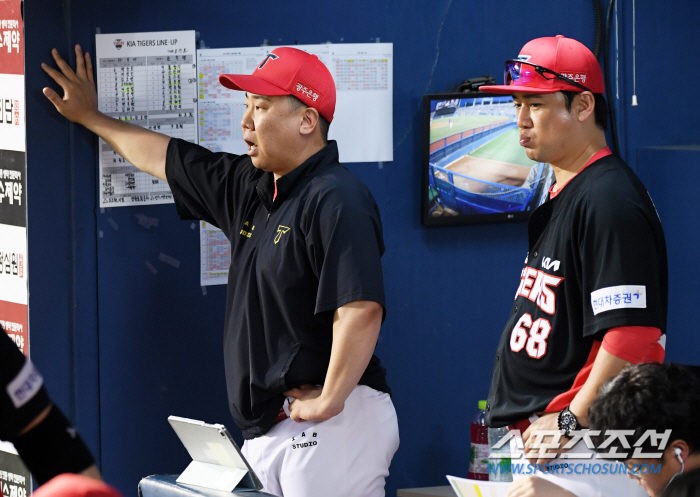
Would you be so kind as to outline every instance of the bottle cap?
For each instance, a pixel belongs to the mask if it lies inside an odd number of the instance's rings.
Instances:
[[[480,410],[484,410],[486,409],[487,401],[485,400],[480,400],[478,403],[478,409]]]

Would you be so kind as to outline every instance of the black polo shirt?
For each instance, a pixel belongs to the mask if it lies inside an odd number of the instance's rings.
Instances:
[[[591,164],[574,177],[555,198],[544,203],[532,213],[528,223],[529,249],[511,312],[498,346],[487,407],[487,424],[497,427],[519,421],[536,412],[545,411],[554,398],[572,388],[575,379],[596,349],[594,345],[611,328],[625,326],[654,327],[666,332],[668,292],[668,275],[666,246],[661,224],[653,204],[644,186],[630,168],[618,157],[610,155]]]
[[[224,340],[224,356],[230,408],[233,418],[248,439],[265,434],[272,426],[284,400],[283,392],[303,384],[323,384],[329,363],[332,343],[332,319],[336,309],[352,301],[369,300],[385,305],[382,270],[380,258],[384,251],[381,221],[377,205],[367,187],[339,164],[337,146],[333,141],[301,165],[277,180],[277,195],[273,203],[274,175],[255,169],[249,156],[216,153],[182,140],[172,139],[167,147],[166,174],[181,219],[202,219],[222,229],[231,242],[232,254],[229,275]],[[389,393],[379,360],[374,355],[359,383]]]

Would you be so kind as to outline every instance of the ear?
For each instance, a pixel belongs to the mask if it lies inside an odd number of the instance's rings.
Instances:
[[[686,461],[690,453],[690,449],[688,445],[684,440],[680,439],[676,439],[668,446],[664,452],[670,454],[667,456],[671,458],[675,462],[679,462],[679,459],[685,461]]]
[[[583,122],[589,119],[595,119],[594,115],[595,103],[595,99],[594,95],[590,92],[586,91],[579,94],[574,102],[574,106],[576,109],[579,122]]]
[[[318,128],[319,120],[319,114],[317,110],[311,107],[305,107],[301,116],[300,130],[300,134],[305,135],[310,135]]]

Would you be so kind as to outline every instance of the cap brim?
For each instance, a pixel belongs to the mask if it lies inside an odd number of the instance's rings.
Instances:
[[[219,82],[224,86],[233,90],[250,92],[255,94],[269,96],[290,95],[289,91],[282,89],[257,76],[251,75],[239,75],[225,74],[219,76]]]
[[[545,88],[527,86],[509,85],[496,85],[488,86],[486,85],[478,87],[480,91],[501,94],[511,94],[516,92],[544,94],[549,93],[555,93],[563,90],[559,88],[553,88],[549,87]]]

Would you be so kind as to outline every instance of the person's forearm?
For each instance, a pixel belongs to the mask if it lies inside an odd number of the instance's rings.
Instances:
[[[380,304],[370,301],[357,301],[344,305],[336,311],[333,328],[333,342],[330,361],[321,396],[322,401],[335,413],[342,411],[344,402],[358,383],[372,356],[376,345],[381,325],[383,309]]]
[[[102,138],[118,153],[125,159],[139,169],[163,180],[167,180],[165,173],[165,164],[168,145],[171,138],[165,135],[122,121],[112,118],[101,113],[95,113],[89,119],[82,123],[87,128]]]
[[[574,398],[569,408],[576,417],[581,425],[585,427],[588,426],[588,408],[597,395],[599,388],[609,380],[615,376],[624,368],[632,364],[609,353],[601,347],[596,357],[591,373],[581,389]]]

